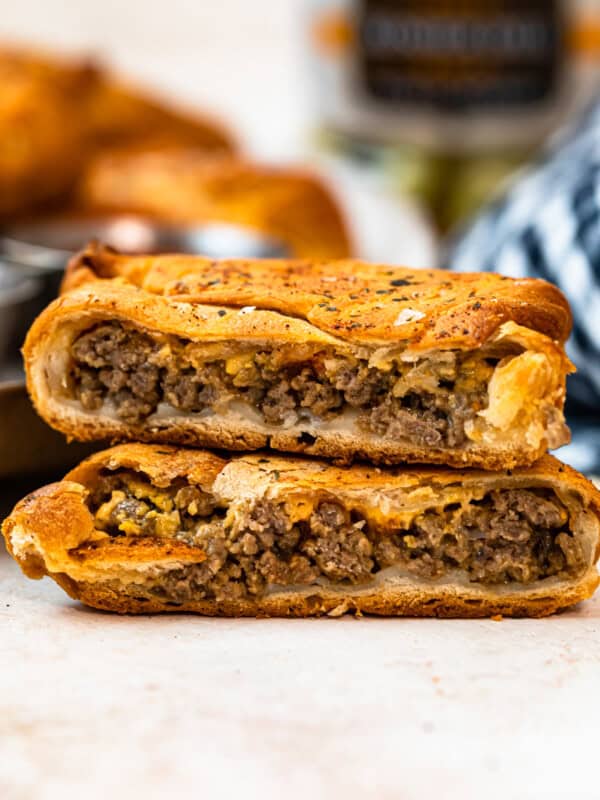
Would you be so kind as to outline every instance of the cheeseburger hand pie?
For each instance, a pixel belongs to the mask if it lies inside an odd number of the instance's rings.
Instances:
[[[266,615],[299,616],[356,611],[379,614],[428,616],[545,615],[591,596],[598,582],[596,567],[600,528],[600,495],[586,479],[547,455],[530,468],[498,472],[415,467],[379,469],[366,466],[341,468],[315,460],[251,454],[225,459],[209,452],[128,443],[93,456],[59,482],[36,492],[19,503],[2,528],[9,549],[28,577],[50,575],[73,597],[94,607],[121,612],[141,613],[181,610],[213,615]]]
[[[326,456],[345,463],[358,456],[377,463],[428,462],[496,468],[531,463],[545,451],[569,441],[562,410],[568,361],[562,348],[572,321],[564,295],[544,281],[506,279],[493,275],[416,271],[345,261],[339,262],[212,260],[186,256],[128,257],[93,247],[74,260],[65,279],[65,294],[43,312],[29,332],[24,349],[29,389],[39,413],[53,426],[76,440],[121,439],[249,450],[264,448]]]

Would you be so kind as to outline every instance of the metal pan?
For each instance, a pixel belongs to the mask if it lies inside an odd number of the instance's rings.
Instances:
[[[97,239],[125,253],[161,253],[172,252],[198,254],[214,257],[271,258],[289,256],[287,247],[280,242],[259,232],[242,226],[223,223],[179,226],[144,217],[132,215],[57,217],[4,228],[0,233],[0,260],[19,271],[21,275],[42,275],[62,271],[70,257],[90,240]]]

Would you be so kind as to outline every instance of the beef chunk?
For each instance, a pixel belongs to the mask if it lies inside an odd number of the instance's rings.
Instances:
[[[341,505],[330,502],[323,502],[312,515],[309,523],[310,533],[302,545],[302,552],[314,561],[324,576],[336,582],[347,581],[354,583],[368,580],[374,568],[373,549],[371,542],[361,529],[350,523],[349,516]]]
[[[391,375],[369,367],[363,364],[351,365],[346,365],[336,371],[333,376],[333,381],[336,389],[342,392],[345,402],[356,409],[374,404],[376,400],[389,392]]]
[[[79,399],[88,410],[100,407],[100,397],[108,395],[114,402],[118,417],[129,424],[137,424],[155,411],[161,396],[159,389],[159,370],[152,362],[151,358],[157,347],[150,337],[116,323],[107,323],[98,326],[76,339],[72,347],[72,352],[78,363],[74,378],[79,379]]]
[[[385,435],[395,438],[408,439],[423,447],[439,447],[444,445],[444,435],[447,425],[445,418],[429,408],[423,408],[411,410],[404,407],[398,399],[387,397],[382,403],[371,411],[368,416],[369,427],[378,435]]]
[[[287,380],[281,380],[281,382],[272,387],[267,391],[261,406],[261,411],[267,423],[272,424],[294,423],[297,421],[296,406],[296,400],[291,390],[291,386]]]
[[[162,385],[165,401],[181,411],[198,412],[213,404],[218,396],[218,383],[215,375],[206,369],[199,371],[189,367],[177,369],[175,366],[168,370]]]
[[[342,395],[330,383],[319,380],[313,371],[309,368],[305,368],[292,379],[290,384],[297,398],[296,403],[302,408],[306,408],[316,417],[327,418],[342,406],[343,402]]]

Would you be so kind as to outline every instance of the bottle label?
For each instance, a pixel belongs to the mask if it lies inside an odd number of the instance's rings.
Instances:
[[[359,82],[364,94],[372,102],[386,106],[434,107],[447,113],[536,105],[551,100],[558,82],[564,52],[562,3],[551,0],[463,0],[456,2],[441,0],[358,0],[358,35],[356,61]]]

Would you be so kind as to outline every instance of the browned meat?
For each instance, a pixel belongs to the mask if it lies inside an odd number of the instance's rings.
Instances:
[[[167,372],[163,382],[164,399],[175,408],[190,412],[199,412],[210,406],[216,401],[219,391],[218,375],[211,374],[208,367],[199,372],[190,367],[177,369],[174,364]]]
[[[261,410],[266,422],[270,424],[281,424],[288,421],[291,414],[291,419],[294,423],[297,419],[295,411],[296,403],[289,382],[284,379],[277,384],[268,389],[260,406]]]
[[[390,391],[391,375],[361,364],[354,366],[344,366],[333,374],[333,381],[336,389],[343,392],[344,401],[351,406],[357,408],[373,405],[377,405],[378,401]]]
[[[367,580],[373,571],[375,564],[372,558],[373,548],[370,541],[361,529],[364,525],[364,520],[358,527],[350,522],[349,514],[341,505],[331,502],[323,502],[312,515],[309,522],[310,533],[302,545],[302,551],[314,561],[323,575],[334,581],[361,582]]]
[[[381,404],[366,414],[370,428],[379,435],[388,435],[394,438],[406,438],[422,446],[439,447],[444,445],[444,433],[447,427],[447,421],[443,413],[433,411],[427,407],[425,402],[421,404],[421,408],[408,409],[403,407],[397,399],[388,396]]]
[[[141,332],[115,322],[102,324],[80,335],[72,346],[73,359],[72,382],[75,394],[85,409],[96,410],[108,399],[113,405],[119,418],[131,424],[143,422],[163,402],[188,413],[200,413],[233,399],[245,401],[261,413],[266,423],[273,425],[292,425],[303,419],[329,419],[349,408],[359,409],[359,425],[378,435],[409,439],[424,447],[460,446],[465,440],[465,425],[487,402],[487,381],[492,368],[487,366],[477,372],[470,362],[466,369],[470,377],[468,390],[459,390],[455,377],[459,372],[460,354],[448,354],[448,359],[428,364],[424,361],[419,365],[396,363],[387,371],[369,367],[366,360],[343,357],[330,352],[319,352],[301,362],[287,363],[278,350],[256,352],[236,371],[230,373],[224,360],[215,360],[191,367],[187,352],[188,343],[175,337],[165,337],[159,343]],[[428,383],[431,390],[408,391],[396,397],[393,392],[395,386],[410,370]],[[168,344],[167,357],[161,354],[161,344]]]
[[[444,511],[431,510],[417,516],[405,530],[379,530],[332,498],[323,500],[306,520],[293,524],[282,505],[263,499],[230,519],[211,495],[194,486],[179,483],[163,489],[151,486],[143,476],[124,471],[106,475],[88,500],[98,528],[113,536],[132,535],[178,538],[200,548],[206,555],[204,562],[163,575],[152,590],[173,603],[205,598],[224,600],[262,595],[269,587],[309,585],[325,580],[345,584],[367,584],[379,570],[395,566],[426,579],[438,579],[456,568],[465,572],[471,581],[486,584],[521,582],[528,583],[565,572],[578,573],[585,562],[579,543],[568,530],[568,512],[553,493],[545,490],[496,490],[466,508],[449,506]]]
[[[115,323],[107,323],[98,326],[91,331],[78,337],[71,348],[76,362],[75,381],[80,382],[82,389],[79,396],[83,406],[88,409],[100,408],[100,397],[110,397],[115,403],[120,418],[133,424],[138,423],[154,412],[160,399],[159,382],[159,370],[150,360],[157,347],[151,338],[139,332]]]

